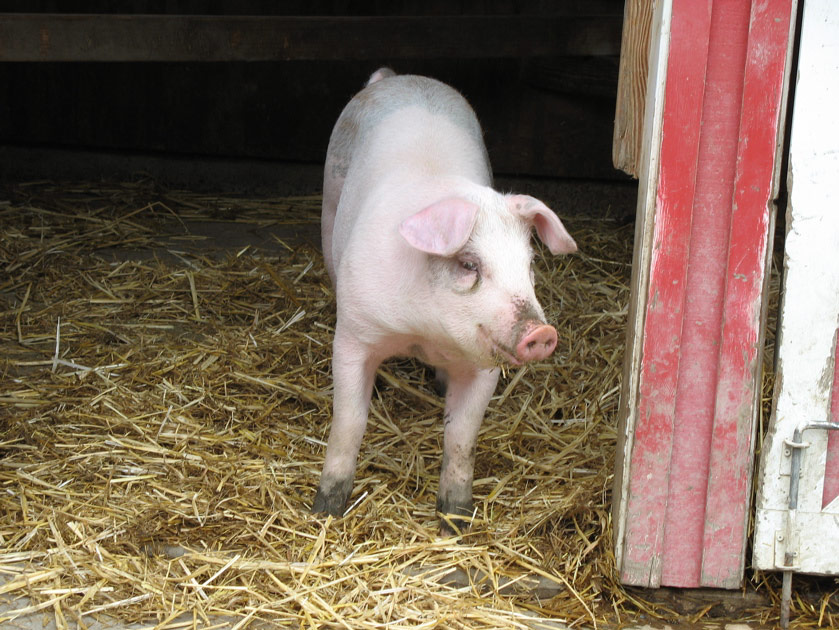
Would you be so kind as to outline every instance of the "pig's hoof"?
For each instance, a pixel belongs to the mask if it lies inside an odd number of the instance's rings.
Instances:
[[[437,511],[440,516],[440,535],[446,536],[460,535],[469,529],[473,512],[471,499],[467,501],[456,501],[438,497],[437,506]]]
[[[455,536],[460,536],[468,530],[470,525],[470,521],[462,519],[446,514],[441,517],[439,531],[439,535],[445,538]]]
[[[352,480],[347,481],[327,484],[321,483],[314,500],[312,508],[312,513],[324,513],[339,517],[343,515],[345,508],[352,486]]]

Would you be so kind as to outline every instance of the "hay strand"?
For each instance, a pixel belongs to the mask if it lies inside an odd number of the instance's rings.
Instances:
[[[7,600],[3,619],[36,612],[52,615],[58,628],[106,617],[164,628],[254,627],[529,628],[618,625],[650,619],[705,622],[719,611],[706,602],[685,611],[616,584],[611,546],[610,497],[633,228],[608,219],[568,218],[582,254],[538,261],[539,297],[561,336],[556,355],[544,363],[506,372],[489,408],[478,445],[473,527],[460,538],[438,538],[434,505],[442,442],[441,407],[425,368],[411,361],[389,361],[379,371],[351,504],[341,520],[308,514],[321,467],[331,411],[330,345],[334,326],[334,299],[318,248],[319,196],[253,199],[158,190],[152,181],[121,183],[22,183],[1,191],[0,291],[2,368],[0,387],[0,601]],[[800,624],[836,624],[836,595],[821,592],[816,599],[801,593],[794,603]],[[776,620],[774,577],[755,574],[749,580],[760,601],[736,619],[764,623]]]

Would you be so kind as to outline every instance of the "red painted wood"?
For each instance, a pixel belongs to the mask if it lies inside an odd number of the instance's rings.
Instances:
[[[826,506],[839,496],[839,430],[829,431],[826,458],[826,464],[822,508]],[[833,382],[831,392],[831,422],[839,423],[839,331],[837,331],[837,340],[834,352],[834,365]]]
[[[738,135],[749,20],[749,4],[740,0],[715,0],[712,11],[705,91],[702,109],[701,134],[691,235],[678,388],[676,394],[674,446],[671,458],[671,479],[665,524],[661,583],[673,586],[695,587],[699,585],[702,565],[705,515],[716,387],[718,377],[719,339],[722,324],[732,199],[738,150]]]
[[[769,208],[792,0],[734,0],[711,0],[700,2],[674,2],[671,29],[650,274],[639,381],[638,411],[630,463],[621,577],[625,583],[645,585],[737,587],[742,577],[754,417],[759,353],[761,300],[769,235]]]
[[[712,2],[704,1],[674,3],[673,8],[663,116],[659,174],[647,309],[644,328],[639,397],[639,407],[629,473],[629,483],[621,579],[626,583],[653,586],[660,585],[664,521],[667,506],[674,425],[675,397],[677,387],[690,231],[693,207]]]
[[[773,0],[752,3],[745,66],[734,191],[730,224],[723,325],[721,334],[706,512],[702,545],[703,557],[700,585],[737,589],[742,579],[751,483],[755,425],[754,419],[759,392],[755,390],[761,368],[760,335],[761,304],[767,271],[766,264],[769,245],[775,157],[783,99],[784,75],[792,10],[792,0]]]

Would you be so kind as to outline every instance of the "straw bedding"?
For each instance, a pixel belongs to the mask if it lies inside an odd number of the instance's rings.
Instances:
[[[160,190],[151,181],[116,184],[22,184],[4,189],[0,198],[0,288],[2,377],[0,392],[0,595],[13,602],[2,620],[37,609],[53,617],[58,628],[82,626],[103,615],[158,628],[207,627],[374,628],[526,628],[611,625],[656,618],[680,621],[707,619],[714,604],[683,612],[616,584],[611,549],[610,497],[633,228],[607,218],[566,220],[583,254],[539,261],[538,295],[561,337],[553,359],[506,373],[488,410],[477,452],[474,524],[463,538],[439,538],[434,508],[441,449],[441,400],[433,394],[427,370],[414,361],[389,361],[379,372],[350,508],[342,520],[310,515],[308,510],[316,489],[331,412],[330,360],[335,303],[316,243],[320,198],[245,199]],[[744,618],[764,623],[776,620],[774,577],[749,576],[762,598]],[[261,246],[219,247],[219,240],[196,235],[196,224],[252,234]],[[795,605],[814,624],[819,606],[799,599]],[[821,624],[836,624],[834,603],[821,606]]]

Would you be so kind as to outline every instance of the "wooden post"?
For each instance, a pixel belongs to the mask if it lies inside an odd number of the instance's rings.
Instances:
[[[763,300],[773,220],[775,161],[781,135],[787,53],[794,6],[793,0],[744,3],[740,0],[707,0],[672,4],[660,144],[645,160],[657,153],[658,170],[654,190],[643,190],[641,196],[653,202],[642,205],[645,242],[636,240],[636,246],[649,249],[638,257],[648,268],[636,274],[632,289],[636,327],[630,339],[622,407],[622,450],[619,456],[615,498],[616,548],[623,582],[644,585],[739,587],[743,572],[754,432],[760,381]]]

